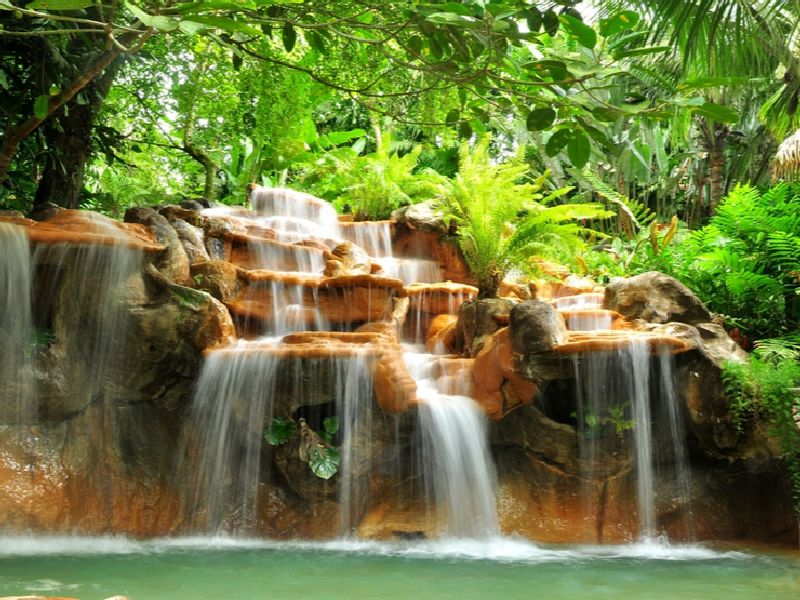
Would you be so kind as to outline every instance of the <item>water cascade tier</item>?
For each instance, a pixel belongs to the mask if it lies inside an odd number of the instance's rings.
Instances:
[[[129,208],[123,224],[85,211],[56,211],[44,222],[0,216],[0,395],[0,529],[16,532],[115,534],[138,536],[199,535],[313,539],[348,538],[470,540],[487,548],[508,534],[549,542],[649,542],[662,535],[672,541],[719,539],[791,543],[797,535],[788,489],[771,444],[761,431],[736,428],[722,392],[721,363],[747,357],[701,307],[665,275],[649,274],[600,286],[549,264],[549,281],[531,281],[520,275],[501,284],[501,298],[479,299],[446,225],[416,222],[407,209],[388,221],[358,222],[338,217],[328,202],[297,191],[250,186],[248,207],[200,208],[195,204]],[[671,291],[652,307],[644,291],[655,284]]]

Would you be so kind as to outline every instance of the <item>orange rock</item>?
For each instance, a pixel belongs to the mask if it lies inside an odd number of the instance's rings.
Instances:
[[[429,315],[450,314],[457,314],[461,304],[476,297],[478,290],[474,286],[447,282],[446,283],[424,284],[415,284],[405,287],[403,294],[411,299],[409,310],[413,312],[421,312]]]
[[[453,352],[456,333],[456,327],[458,319],[457,315],[445,314],[441,314],[434,317],[428,329],[426,344],[426,349],[431,353],[436,352],[440,353],[445,352]]]
[[[106,245],[123,245],[150,253],[161,253],[165,248],[156,242],[151,232],[144,226],[139,224],[123,223],[90,211],[76,210],[60,210],[49,221],[39,222],[24,218],[0,217],[0,221],[19,225],[27,229],[29,241],[33,244],[83,244]]]
[[[475,358],[472,367],[471,373],[475,398],[484,409],[489,417],[496,421],[518,406],[531,403],[538,389],[535,383],[520,376],[514,371],[514,364],[508,328],[506,327],[496,332]]]
[[[442,270],[443,279],[466,284],[473,285],[477,282],[467,268],[465,262],[454,237],[439,233],[412,229],[403,224],[397,224],[396,231],[392,241],[394,255],[436,261]]]
[[[672,336],[643,332],[619,330],[615,331],[569,332],[565,342],[556,347],[555,351],[564,354],[571,354],[593,352],[615,351],[629,346],[632,339],[641,339],[647,343],[651,353],[656,353],[662,348],[666,348],[673,354],[683,353],[692,349],[691,345],[684,340]]]
[[[594,292],[596,285],[594,281],[588,278],[570,274],[563,280],[561,288],[558,290],[557,297],[588,293]]]

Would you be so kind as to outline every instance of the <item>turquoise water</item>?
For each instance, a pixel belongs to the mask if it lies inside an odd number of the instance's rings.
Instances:
[[[283,543],[218,539],[183,539],[140,542],[117,538],[0,538],[0,595],[36,594],[98,600],[121,593],[135,600],[264,599],[305,598],[455,599],[520,598],[585,600],[589,599],[772,600],[800,598],[800,560],[745,552],[716,552],[699,546],[681,547],[653,544],[607,547],[540,547],[526,542],[503,539],[485,543],[458,541],[404,545],[341,541],[328,543]]]

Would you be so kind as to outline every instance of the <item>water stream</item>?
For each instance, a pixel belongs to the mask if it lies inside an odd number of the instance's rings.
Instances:
[[[13,424],[26,422],[32,417],[30,400],[32,395],[33,377],[33,363],[31,355],[34,349],[34,331],[31,307],[31,255],[26,229],[12,224],[0,223],[0,358],[0,424]]]

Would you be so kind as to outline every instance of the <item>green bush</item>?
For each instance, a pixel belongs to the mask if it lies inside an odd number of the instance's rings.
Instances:
[[[797,355],[775,360],[767,360],[757,351],[747,363],[728,362],[724,365],[723,374],[726,395],[740,430],[746,423],[761,420],[766,424],[768,431],[780,441],[784,460],[794,488],[796,510],[800,513],[800,432],[796,418],[800,418],[800,396],[797,389],[800,384],[800,364],[797,360]]]

